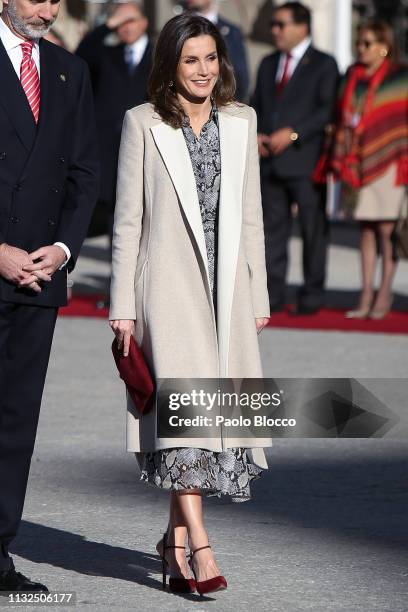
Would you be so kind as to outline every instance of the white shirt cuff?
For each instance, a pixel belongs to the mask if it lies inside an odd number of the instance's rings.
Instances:
[[[71,257],[71,253],[69,248],[63,243],[61,242],[55,242],[54,245],[59,247],[62,248],[66,255],[66,260],[59,269],[60,270],[62,270],[66,265]]]

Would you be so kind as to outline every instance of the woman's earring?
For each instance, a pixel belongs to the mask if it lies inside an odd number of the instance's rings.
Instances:
[[[174,84],[175,83],[171,80],[169,83],[169,88],[172,88]]]
[[[388,54],[388,50],[386,49],[381,49],[380,53],[381,57],[386,58]]]

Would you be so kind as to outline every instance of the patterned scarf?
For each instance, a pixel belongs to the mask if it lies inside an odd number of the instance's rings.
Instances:
[[[340,93],[338,108],[338,118],[330,153],[325,155],[320,161],[314,177],[317,182],[323,182],[328,172],[333,172],[336,177],[355,188],[359,188],[370,183],[382,175],[392,163],[397,163],[397,174],[396,185],[408,184],[408,69],[394,64],[385,59],[379,69],[371,76],[367,75],[365,66],[357,64],[350,69]]]

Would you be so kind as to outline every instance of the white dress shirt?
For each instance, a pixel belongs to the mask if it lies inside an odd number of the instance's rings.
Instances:
[[[0,20],[0,37],[18,78],[20,78],[20,68],[23,57],[23,53],[21,45],[25,41],[10,30],[1,17]],[[36,65],[39,76],[40,74],[40,58],[38,41],[34,41],[32,55]]]
[[[21,45],[24,41],[24,40],[13,33],[5,23],[0,16],[0,39],[7,53],[15,71],[20,80],[20,68],[23,57],[23,53]],[[38,41],[33,41],[33,47],[32,56],[36,65],[39,76],[40,76],[40,54]],[[65,253],[67,258],[60,270],[64,267],[70,258],[71,254],[70,250],[64,243],[56,242],[55,245],[61,247]]]
[[[289,77],[290,79],[298,64],[301,60],[312,41],[311,37],[309,36],[302,41],[295,47],[290,51],[292,58],[288,69]],[[280,55],[277,73],[276,74],[276,82],[279,83],[282,79],[287,56],[287,53],[282,52]]]
[[[142,59],[149,41],[147,34],[143,34],[136,42],[130,45],[125,45],[125,55],[126,61],[134,67],[138,65]]]
[[[207,13],[205,14],[199,13],[214,24],[217,24],[218,20],[218,11],[215,9],[211,10]]]

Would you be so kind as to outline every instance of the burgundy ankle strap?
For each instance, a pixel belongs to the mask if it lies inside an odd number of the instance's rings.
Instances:
[[[192,557],[195,553],[199,551],[207,548],[211,548],[211,546],[209,545],[204,546],[200,547],[195,550],[190,552],[190,556]]]

